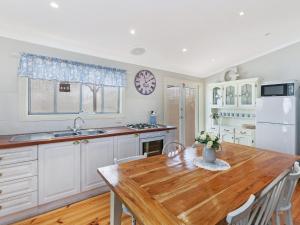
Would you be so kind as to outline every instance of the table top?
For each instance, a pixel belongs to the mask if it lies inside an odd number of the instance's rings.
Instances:
[[[140,224],[151,225],[164,224],[191,224],[212,225],[224,222],[224,220],[229,212],[239,207],[249,198],[250,194],[257,194],[273,180],[285,170],[291,168],[295,160],[300,157],[234,144],[222,143],[223,149],[217,152],[217,157],[226,161],[231,165],[231,168],[225,171],[210,171],[199,168],[193,165],[193,159],[202,155],[202,148],[189,148],[176,157],[170,158],[164,155],[160,155],[126,163],[119,165],[115,165],[99,168],[98,171],[110,188],[132,212]]]

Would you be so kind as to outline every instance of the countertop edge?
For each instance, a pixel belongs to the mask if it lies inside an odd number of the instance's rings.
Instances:
[[[75,141],[87,139],[105,138],[108,137],[118,136],[134,134],[148,133],[153,132],[165,131],[177,129],[176,127],[172,126],[158,128],[154,128],[142,130],[135,130],[128,128],[124,126],[125,127],[120,127],[100,128],[108,131],[106,133],[94,135],[86,136],[65,137],[49,139],[41,140],[28,141],[18,142],[10,142],[11,137],[16,135],[4,135],[0,136],[0,151],[2,150],[14,148],[24,147],[37,145],[44,144],[57,143],[62,142]]]

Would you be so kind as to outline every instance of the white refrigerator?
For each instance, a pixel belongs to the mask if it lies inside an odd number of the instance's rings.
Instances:
[[[297,134],[299,125],[297,125],[298,121],[297,117],[298,105],[298,99],[294,96],[275,96],[273,97],[262,97],[257,99],[256,112],[256,147],[259,148],[272,150],[284,153],[293,154],[299,154],[298,142]]]

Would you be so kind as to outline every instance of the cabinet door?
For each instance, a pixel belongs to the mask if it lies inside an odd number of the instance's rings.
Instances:
[[[73,142],[65,142],[52,144],[40,145],[38,148],[38,164],[39,176],[38,180],[39,188],[39,204],[44,204],[53,201],[76,194],[80,192],[80,143],[77,141]]]
[[[82,141],[81,146],[81,191],[87,191],[105,185],[105,183],[100,176],[96,170],[100,167],[111,165],[113,164],[113,138],[100,138],[98,139],[94,139],[86,140]]]
[[[210,91],[209,89],[210,93],[210,103],[211,107],[218,108],[219,108],[223,106],[223,87],[219,85],[215,85],[217,86],[211,86]]]
[[[248,82],[244,83],[240,83],[238,87],[238,103],[239,107],[242,107],[249,108],[255,107],[256,91],[256,86],[257,86],[255,82]]]
[[[130,135],[118,136],[114,138],[114,145],[115,143],[114,150],[114,158],[121,159],[139,155],[139,135],[137,134],[132,134],[134,135]]]
[[[224,86],[224,106],[227,107],[236,107],[237,105],[237,88],[236,84],[228,84]]]
[[[254,146],[254,141],[252,137],[250,136],[237,136],[235,139],[235,143],[238,144],[249,146]]]
[[[234,135],[230,134],[222,134],[221,137],[222,141],[232,143],[234,143]]]

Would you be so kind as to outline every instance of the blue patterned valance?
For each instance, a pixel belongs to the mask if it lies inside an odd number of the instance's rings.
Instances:
[[[82,83],[89,84],[112,86],[126,86],[127,80],[126,71],[120,69],[104,67],[98,65],[88,64],[55,58],[24,53],[21,56],[19,65],[18,74],[22,76],[28,77],[32,79],[36,79],[53,80],[69,82],[78,82]]]

